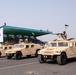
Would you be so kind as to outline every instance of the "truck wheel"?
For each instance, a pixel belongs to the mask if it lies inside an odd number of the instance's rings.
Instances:
[[[59,56],[57,56],[57,62],[59,65],[63,65],[66,64],[67,57],[65,53],[63,53]]]
[[[38,61],[41,63],[43,63],[47,61],[45,60],[43,55],[38,55]]]
[[[14,56],[16,60],[22,59],[20,58],[22,57],[21,53],[17,52],[19,53],[15,53]]]
[[[11,59],[13,57],[11,56],[6,56],[7,59]]]
[[[0,56],[1,58],[1,54],[0,52]]]
[[[38,57],[38,51],[40,50],[36,50],[35,56]]]

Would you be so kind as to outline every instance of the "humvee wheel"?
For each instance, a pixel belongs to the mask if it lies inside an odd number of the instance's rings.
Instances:
[[[6,56],[7,59],[11,59],[13,57],[11,56]]]
[[[46,61],[43,55],[38,55],[38,61],[41,63],[47,62]]]
[[[0,52],[0,56],[1,58],[1,54]]]
[[[15,59],[17,60],[21,59],[22,56],[20,52],[16,52],[14,55]]]
[[[38,53],[39,49],[37,50],[36,51],[35,56],[38,57]]]
[[[59,65],[63,65],[66,64],[67,57],[65,53],[63,53],[59,56],[57,56],[57,62]]]

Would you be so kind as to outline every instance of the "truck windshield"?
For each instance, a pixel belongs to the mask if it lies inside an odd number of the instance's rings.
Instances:
[[[14,48],[18,48],[19,46],[18,45],[14,45]]]
[[[67,47],[68,46],[68,42],[58,42],[58,46],[61,47]]]
[[[51,47],[57,47],[57,43],[50,43]]]
[[[14,48],[24,48],[24,45],[14,45]]]
[[[18,47],[23,48],[24,48],[24,45],[21,45]]]

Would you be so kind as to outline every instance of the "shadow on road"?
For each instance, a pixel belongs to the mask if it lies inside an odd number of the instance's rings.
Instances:
[[[37,58],[36,56],[26,57],[27,56],[23,57],[20,59],[18,60],[20,60],[26,59]],[[11,59],[15,60],[17,59],[13,58]]]
[[[0,58],[5,58],[7,56],[1,56]]]
[[[67,63],[65,64],[68,64],[76,62],[76,58],[69,58],[71,59],[67,59]],[[52,61],[50,60],[45,63],[50,64],[57,64],[57,62],[56,61]]]
[[[71,63],[76,62],[76,58],[71,58],[67,60],[67,64]]]
[[[57,64],[57,62],[55,61],[50,61],[50,60],[45,63],[50,64]]]

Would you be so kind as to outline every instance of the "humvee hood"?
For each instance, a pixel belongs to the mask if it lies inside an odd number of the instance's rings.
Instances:
[[[54,51],[58,50],[56,51],[60,50],[58,51],[63,51],[67,49],[66,47],[62,48],[63,47],[60,47],[56,48],[58,47],[54,48],[49,48],[51,47],[43,49],[40,51],[45,51],[49,50],[50,52],[50,50]]]
[[[20,50],[24,48],[14,48],[10,50],[8,50],[4,53],[15,53],[15,52]]]
[[[21,50],[25,48],[15,48],[11,50],[13,51],[12,52],[20,51]]]
[[[5,52],[6,53],[11,52],[13,50],[11,49],[10,49]]]
[[[14,48],[11,50],[20,50],[25,48]]]
[[[46,48],[41,50],[37,53],[40,54],[44,54],[48,55],[46,54],[50,55],[51,52],[52,56],[54,54],[59,54],[57,53],[61,54],[59,53],[63,52],[67,50],[67,48]]]
[[[47,48],[44,50],[52,50],[57,51],[58,50],[62,51],[68,49],[66,47],[62,48],[64,47],[59,47],[57,48]]]

